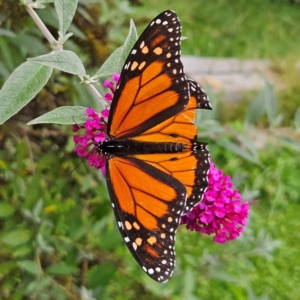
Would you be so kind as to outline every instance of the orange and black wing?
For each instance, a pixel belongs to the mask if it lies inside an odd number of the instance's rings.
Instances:
[[[196,109],[211,109],[207,95],[195,81],[189,79],[190,95],[189,103],[184,110],[175,116],[168,119],[148,130],[137,137],[132,138],[133,140],[144,141],[181,143],[185,144],[187,148],[186,152],[166,154],[146,154],[134,155],[134,157],[144,161],[174,177],[186,186],[187,194],[187,198],[185,208],[183,214],[188,213],[196,204],[200,202],[208,185],[207,175],[210,166],[209,159],[209,152],[206,147],[206,144],[197,141],[197,129],[194,123],[195,119]]]
[[[191,211],[193,207],[201,201],[208,185],[208,181],[207,177],[210,164],[209,159],[209,152],[206,147],[205,143],[197,142],[192,150],[186,152],[174,153],[150,154],[143,154],[135,155],[133,156],[176,179],[184,185],[186,189],[187,198],[185,204],[182,214],[185,214]]]
[[[175,238],[175,233],[180,222],[180,218],[185,208],[186,194],[186,189],[184,185],[174,177],[143,161],[133,157],[112,157],[107,162],[107,168],[109,171],[107,175],[107,182],[112,204],[119,229],[127,246],[136,260],[147,274],[156,281],[163,282],[167,280],[172,275],[175,264],[175,252],[174,248]]]
[[[195,119],[196,109],[211,109],[207,95],[195,81],[191,79],[188,79],[188,84],[190,92],[190,97],[188,102],[184,109],[179,113],[174,116],[167,118],[160,123],[143,132],[137,136],[130,138],[132,140],[143,142],[162,142],[181,143],[186,145],[190,149],[197,140],[197,129],[194,123]]]
[[[189,100],[189,85],[180,59],[181,27],[179,20],[175,12],[168,10],[157,16],[148,26],[137,41],[127,59],[121,73],[120,80],[115,92],[111,107],[110,114],[108,121],[108,135],[114,139],[131,138],[129,137],[137,136],[167,119],[177,114],[184,109]]]
[[[202,109],[206,109],[211,110],[212,108],[209,102],[208,96],[207,95],[202,89],[197,82],[192,79],[188,79],[188,81],[190,92],[190,96],[191,98],[189,100],[190,109],[195,108]]]

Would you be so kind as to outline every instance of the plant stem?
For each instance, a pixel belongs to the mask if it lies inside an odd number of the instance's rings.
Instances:
[[[52,35],[48,29],[42,21],[38,15],[30,5],[25,5],[27,11],[35,22],[40,29],[51,45],[54,45],[56,42],[55,38]]]
[[[90,91],[94,96],[100,103],[103,107],[104,108],[108,106],[109,106],[107,102],[104,99],[100,93],[96,88],[95,86],[90,83],[85,83],[88,88]],[[79,75],[78,75],[81,80],[82,81],[83,81],[83,77]]]

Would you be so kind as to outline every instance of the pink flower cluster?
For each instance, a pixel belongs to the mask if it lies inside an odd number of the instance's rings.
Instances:
[[[115,90],[115,84],[117,84],[118,83],[120,78],[120,74],[114,74],[113,73],[112,78],[115,82],[115,83],[113,82],[108,80],[104,80],[103,85],[105,87],[110,89],[111,91],[111,93],[106,93],[104,96],[104,98],[108,101],[112,101]]]
[[[243,230],[247,220],[249,207],[248,206],[248,202],[241,203],[241,194],[239,194],[237,190],[233,190],[231,181],[229,176],[223,174],[221,170],[217,169],[211,161],[208,177],[208,182],[209,184],[202,201],[193,208],[191,212],[181,217],[181,224],[186,224],[187,229],[197,231],[202,234],[215,234],[213,240],[218,243],[224,243],[227,241],[237,238]]]
[[[105,157],[98,153],[96,148],[98,143],[105,140],[106,136],[106,130],[107,126],[103,121],[105,120],[99,116],[92,108],[87,108],[86,113],[89,118],[81,127],[77,125],[73,125],[73,132],[77,132],[82,129],[85,129],[85,135],[74,135],[73,140],[76,145],[74,149],[78,156],[86,158],[90,165],[102,170],[103,174],[105,174]],[[103,110],[100,114],[102,115]]]
[[[105,174],[105,156],[98,153],[97,148],[97,144],[105,140],[107,128],[106,121],[109,115],[109,109],[104,109],[98,114],[91,108],[87,108],[86,113],[89,119],[82,125],[84,126],[73,125],[73,132],[77,132],[82,129],[85,129],[84,135],[74,135],[73,140],[75,144],[75,152],[81,157],[85,157],[91,166],[102,170],[103,174]],[[111,90],[111,93],[106,93],[104,97],[107,101],[111,101],[115,90],[115,86],[118,82],[120,75],[115,73],[112,77],[115,83],[111,81],[107,80],[104,81],[103,85]]]

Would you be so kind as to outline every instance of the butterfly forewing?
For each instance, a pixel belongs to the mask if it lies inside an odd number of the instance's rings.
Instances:
[[[182,111],[188,102],[189,98],[189,88],[180,57],[180,49],[181,27],[178,17],[173,11],[165,11],[155,18],[148,26],[142,34],[131,51],[122,70],[118,87],[117,87],[111,107],[110,116],[108,120],[108,135],[114,138],[125,138],[136,136]]]

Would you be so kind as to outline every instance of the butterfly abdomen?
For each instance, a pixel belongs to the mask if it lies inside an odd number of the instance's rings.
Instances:
[[[153,142],[141,142],[129,140],[115,140],[111,141],[105,141],[99,144],[97,150],[101,153],[106,154],[104,155],[110,154],[120,156],[126,156],[134,154],[142,154],[175,153],[182,152],[186,151],[186,145],[182,143],[164,142],[157,143]]]

